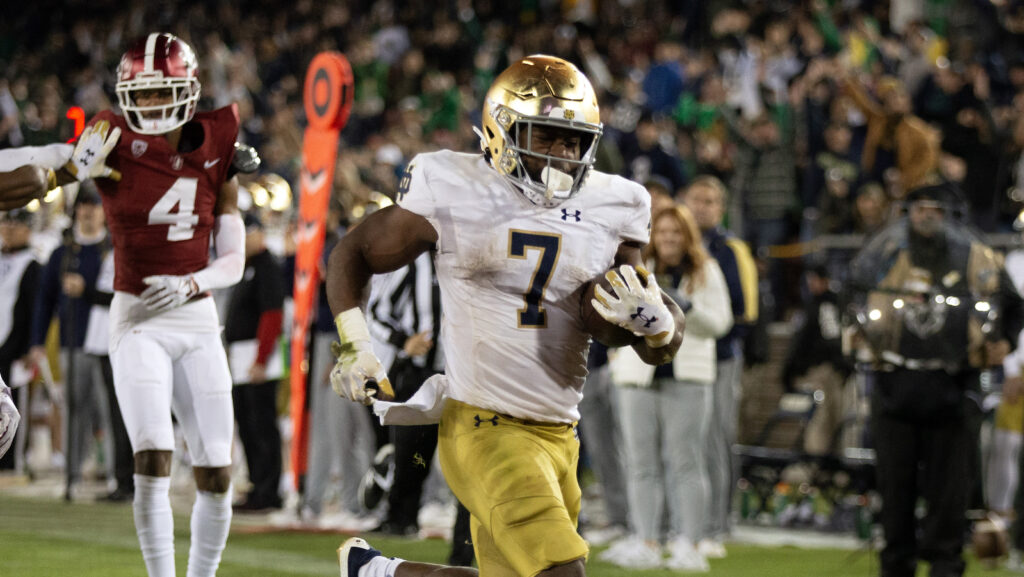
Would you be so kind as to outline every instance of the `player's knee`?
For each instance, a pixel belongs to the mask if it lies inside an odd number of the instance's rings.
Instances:
[[[537,577],[585,577],[585,567],[583,559],[577,559],[567,563],[551,567],[539,573]]]
[[[231,482],[230,471],[230,467],[194,467],[193,470],[198,490],[213,493],[224,493],[228,491]]]
[[[161,450],[146,450],[135,453],[134,466],[135,474],[156,477],[165,477],[170,476],[170,472],[172,459],[172,452]]]

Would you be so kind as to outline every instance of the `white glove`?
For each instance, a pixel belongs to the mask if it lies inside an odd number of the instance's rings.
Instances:
[[[148,308],[157,312],[164,312],[179,307],[198,293],[198,288],[192,276],[155,275],[144,278],[143,282],[150,286],[141,293],[140,297]]]
[[[11,390],[0,382],[0,458],[4,455],[10,447],[18,427],[20,419],[20,415],[11,398]]]
[[[667,345],[672,339],[675,329],[674,318],[662,298],[661,290],[652,275],[645,268],[623,264],[618,271],[610,270],[605,275],[612,287],[613,295],[599,285],[595,287],[595,297],[591,302],[595,310],[606,320],[645,338],[650,347],[657,348]],[[643,284],[637,275],[638,271],[644,278]]]
[[[63,167],[79,181],[102,177],[108,177],[116,181],[121,180],[121,173],[105,165],[108,156],[116,145],[120,135],[120,128],[116,127],[111,131],[109,121],[100,121],[85,128],[80,136],[70,159]]]
[[[339,314],[335,320],[341,343],[332,343],[332,352],[338,360],[330,373],[331,386],[340,397],[367,405],[372,404],[379,393],[381,398],[389,400],[394,398],[394,392],[385,370],[380,361],[372,351],[368,330],[361,310],[356,307]]]

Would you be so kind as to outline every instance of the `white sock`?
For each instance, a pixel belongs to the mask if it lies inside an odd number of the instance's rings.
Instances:
[[[402,559],[385,557],[382,555],[374,558],[359,569],[357,577],[394,577],[397,566],[405,560]]]
[[[197,491],[196,500],[193,508],[191,520],[191,547],[189,557],[187,577],[214,577],[218,568],[228,535],[232,516],[231,496],[232,492],[230,486],[226,493],[214,493],[203,491]]]
[[[173,519],[169,495],[170,477],[157,477],[134,474],[135,491],[133,505],[134,519],[140,546],[149,577],[175,577],[175,566],[173,532]]]

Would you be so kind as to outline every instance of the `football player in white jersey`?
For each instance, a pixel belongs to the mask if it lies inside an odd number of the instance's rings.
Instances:
[[[580,315],[582,289],[589,280],[615,266],[614,293],[594,307],[608,320],[635,332],[634,348],[647,363],[659,364],[671,359],[682,343],[683,311],[660,293],[655,282],[641,283],[640,248],[649,241],[650,201],[644,188],[625,179],[591,170],[601,129],[595,92],[587,79],[575,66],[559,58],[535,54],[514,63],[495,80],[484,101],[481,155],[443,151],[419,155],[410,162],[399,188],[398,205],[376,212],[342,239],[331,254],[327,276],[328,296],[340,335],[339,361],[332,374],[332,384],[340,396],[367,404],[392,392],[385,371],[372,351],[361,303],[370,275],[397,269],[427,251],[433,251],[445,314],[442,341],[448,358],[443,384],[431,388],[444,396],[440,417],[439,454],[445,477],[456,496],[472,512],[472,534],[478,566],[484,575],[583,576],[588,547],[576,530],[581,494],[576,478],[579,445],[575,433],[589,342]],[[342,577],[409,577],[421,575],[476,575],[476,570],[415,563],[384,557],[360,538],[351,538],[339,550]]]

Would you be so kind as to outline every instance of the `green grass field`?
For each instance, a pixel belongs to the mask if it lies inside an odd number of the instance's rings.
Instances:
[[[15,497],[0,492],[0,577],[138,577],[146,574],[135,536],[130,506],[99,503],[65,503],[59,500]],[[327,577],[338,574],[335,551],[345,536],[340,534],[282,532],[247,532],[244,526],[235,524],[218,575],[222,577],[283,577],[316,575]],[[725,577],[861,577],[877,575],[877,561],[869,552],[787,547],[772,548],[730,544],[728,559],[712,561],[711,575]],[[369,534],[369,542],[389,555],[426,562],[442,562],[447,556],[447,544],[441,540],[418,541],[380,538]],[[668,570],[630,571],[617,568],[594,559],[587,566],[589,577],[623,577],[627,575],[671,575]],[[175,516],[175,527],[178,574],[184,575],[189,547],[187,517]],[[1002,570],[985,569],[972,562],[967,576],[1006,577],[1017,574]]]

